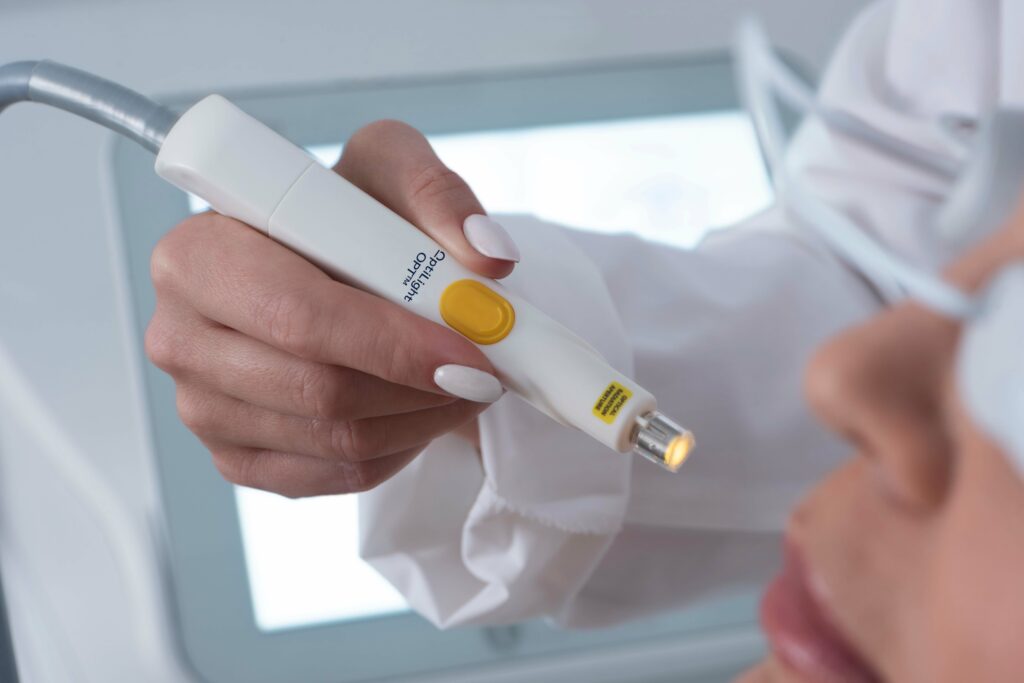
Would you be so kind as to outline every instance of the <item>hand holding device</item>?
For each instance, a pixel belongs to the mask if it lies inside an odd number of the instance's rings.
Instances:
[[[502,393],[487,357],[461,335],[409,312],[395,304],[329,278],[309,262],[269,238],[232,219],[211,212],[188,219],[162,239],[153,255],[153,273],[158,305],[147,334],[147,350],[152,360],[176,379],[180,418],[204,441],[222,475],[234,483],[294,496],[349,492],[373,487],[399,470],[432,440],[467,423]],[[468,243],[462,229],[466,218],[484,213],[469,187],[439,161],[422,135],[403,123],[384,121],[366,126],[350,138],[335,171],[422,229],[462,263],[483,277],[502,277],[512,270],[513,261],[484,257]],[[490,380],[454,387],[461,400],[445,391],[444,373],[477,373]],[[339,214],[335,218],[342,226],[348,217]]]
[[[46,61],[26,61],[0,66],[0,109],[19,101],[37,101],[65,109],[125,135],[157,154],[156,172],[167,181],[208,201],[215,210],[272,238],[320,269],[321,281],[312,290],[329,302],[345,284],[351,309],[373,319],[370,293],[399,306],[401,310],[457,332],[487,358],[501,384],[475,366],[449,363],[434,369],[433,379],[436,386],[459,387],[461,395],[485,401],[496,398],[502,384],[560,423],[577,428],[613,450],[638,454],[675,472],[694,449],[693,435],[658,412],[655,397],[611,366],[589,344],[527,302],[472,268],[486,268],[461,241],[442,231],[436,240],[362,190],[218,95],[206,97],[181,116],[124,87],[70,67]],[[381,354],[364,338],[354,348],[336,339],[352,333],[353,325],[339,326],[335,311],[288,291],[292,272],[234,270],[228,286],[282,294],[263,298],[254,311],[230,306],[192,272],[187,278],[173,275],[193,266],[191,259],[183,263],[158,255],[156,275],[165,291],[174,291],[173,283],[189,282],[181,300],[198,302],[201,316],[309,361],[343,365],[390,381],[411,375],[417,388],[431,391],[397,353]],[[351,431],[343,433],[358,461],[380,453],[376,439],[394,449],[388,465],[378,462],[371,483],[389,476],[418,450],[408,442],[414,428],[390,439],[382,427],[357,440]],[[451,189],[452,173],[419,173],[420,188],[412,194],[443,195]],[[169,367],[178,348],[155,331],[149,349]],[[381,338],[408,318],[390,309],[374,321]],[[414,328],[426,335],[408,344],[413,357],[439,333],[419,321]],[[287,432],[267,414],[254,414],[267,439]],[[267,467],[260,459],[236,459],[246,472]],[[201,404],[189,421],[199,425],[214,412]],[[261,243],[246,236],[228,249],[241,251]],[[232,435],[239,441],[263,438],[248,432]],[[367,488],[366,477],[356,476],[354,488]],[[206,273],[217,277],[217,267],[207,266]],[[299,265],[280,254],[281,264]],[[503,247],[500,240],[478,245]],[[191,252],[197,261],[211,255]],[[455,260],[460,251],[469,264]],[[417,217],[429,224],[430,215]]]

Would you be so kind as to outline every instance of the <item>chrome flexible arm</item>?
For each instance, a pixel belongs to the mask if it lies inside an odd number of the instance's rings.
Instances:
[[[83,71],[57,63],[43,60],[15,62],[0,67],[0,111],[17,102],[30,101],[51,105],[95,122],[135,141],[154,153],[158,152],[168,132],[177,119],[177,115],[169,109],[123,86]]]

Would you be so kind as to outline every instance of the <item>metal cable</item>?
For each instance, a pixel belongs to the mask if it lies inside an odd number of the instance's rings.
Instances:
[[[17,102],[29,101],[47,104],[90,120],[133,140],[154,153],[158,152],[166,136],[178,117],[173,111],[128,88],[86,72],[54,62],[44,60],[11,63],[0,67],[0,111]]]

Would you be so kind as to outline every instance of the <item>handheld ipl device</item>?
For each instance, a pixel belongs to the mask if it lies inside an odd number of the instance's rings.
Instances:
[[[494,366],[503,385],[558,422],[579,429],[618,453],[634,452],[676,472],[694,447],[693,435],[657,412],[656,397],[610,366],[588,343],[495,281],[475,275],[421,231],[221,96],[211,94],[178,117],[126,88],[61,65],[48,62],[24,62],[0,68],[0,110],[4,105],[5,69],[20,67],[28,82],[7,101],[36,100],[67,109],[128,135],[157,154],[155,171],[168,182],[207,201],[216,211],[244,222],[311,261],[328,274],[406,308],[423,317],[452,329],[476,344]]]

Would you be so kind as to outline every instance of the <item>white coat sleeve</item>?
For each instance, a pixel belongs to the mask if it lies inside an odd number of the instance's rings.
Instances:
[[[510,394],[480,416],[481,454],[453,435],[436,441],[401,474],[360,500],[362,556],[405,595],[412,607],[438,626],[511,622],[543,616],[571,626],[595,626],[631,618],[763,581],[777,561],[778,532],[793,501],[842,457],[843,447],[813,422],[801,398],[801,372],[813,349],[833,333],[871,314],[881,305],[871,285],[833,256],[810,231],[776,208],[741,225],[714,234],[694,250],[677,250],[624,235],[604,236],[563,229],[529,218],[502,218],[524,253],[508,285],[592,342],[613,364],[658,396],[660,409],[696,432],[698,448],[679,474],[673,476],[642,460],[612,453],[585,436],[558,425]],[[796,173],[823,197],[907,257],[927,264],[942,260],[925,228],[946,189],[939,181],[858,148],[811,122],[803,127],[788,158]],[[821,94],[833,106],[848,106],[872,122],[924,144],[914,120],[920,115],[904,92],[897,105],[881,85],[890,58],[892,3],[881,3],[860,18],[836,52]]]
[[[398,476],[361,498],[362,555],[406,596],[413,608],[440,626],[479,622],[503,623],[545,615],[569,624],[592,625],[642,614],[727,582],[722,572],[733,572],[735,581],[755,580],[776,560],[764,533],[777,530],[796,495],[835,462],[840,450],[812,422],[800,399],[800,369],[813,347],[832,332],[870,312],[875,304],[867,286],[825,252],[775,228],[779,219],[770,213],[753,226],[731,230],[687,252],[624,236],[601,236],[567,230],[528,218],[502,218],[524,255],[508,285],[589,340],[614,364],[660,398],[658,408],[694,430],[699,448],[677,476],[635,457],[614,453],[583,434],[558,425],[514,395],[506,395],[480,417],[481,455],[456,436],[438,440]]]

